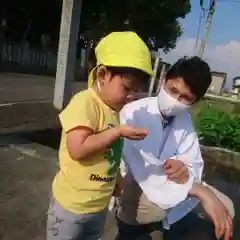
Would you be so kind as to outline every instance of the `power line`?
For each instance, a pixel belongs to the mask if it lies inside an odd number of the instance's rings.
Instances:
[[[234,0],[217,0],[217,3],[240,3],[240,1]]]
[[[216,3],[240,3],[240,0],[211,0],[209,9],[205,9],[203,5],[203,0],[200,0],[201,12],[201,14],[204,13],[208,12],[205,22],[205,28],[204,26],[205,32],[204,30],[204,35],[201,39],[200,46],[198,46],[199,38],[200,34],[200,30],[201,26],[202,18],[206,18],[204,17],[206,16],[200,15],[197,33],[195,46],[194,47],[194,53],[201,57],[203,56],[204,52],[207,42],[212,22],[213,16],[215,12],[216,7]]]
[[[205,11],[202,7],[200,14],[198,26],[197,30],[196,43],[195,41],[194,51],[195,55],[197,53],[197,49],[200,36],[200,32],[202,23],[202,21],[205,17]]]
[[[212,19],[215,11],[216,4],[216,0],[212,0],[210,6],[207,17],[205,25],[205,33],[201,40],[200,46],[198,52],[198,56],[202,57],[204,52],[205,48],[208,38],[209,32],[210,32],[210,28],[212,23]]]

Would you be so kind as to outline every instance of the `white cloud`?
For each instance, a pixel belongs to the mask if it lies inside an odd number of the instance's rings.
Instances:
[[[212,70],[215,71],[226,72],[228,75],[227,87],[231,87],[233,77],[240,75],[240,42],[236,41],[231,41],[227,43],[215,46],[216,47],[206,46],[204,54],[204,58],[209,64]],[[169,63],[174,63],[177,59],[186,55],[189,56],[194,55],[194,49],[196,41],[194,38],[183,38],[178,41],[176,48],[162,58]]]

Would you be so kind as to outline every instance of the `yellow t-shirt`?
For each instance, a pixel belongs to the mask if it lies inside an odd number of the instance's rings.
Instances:
[[[96,94],[94,90],[90,88],[75,95],[67,107],[60,113],[60,119],[63,129],[59,153],[60,165],[60,170],[53,182],[53,195],[58,202],[66,209],[74,213],[81,214],[98,212],[107,207],[116,182],[116,178],[120,163],[123,143],[122,139],[116,140],[107,150],[94,155],[86,159],[78,161],[72,159],[68,152],[66,140],[66,133],[71,130],[79,126],[85,126],[91,129],[96,133],[107,129],[119,125],[119,114],[107,106]]]

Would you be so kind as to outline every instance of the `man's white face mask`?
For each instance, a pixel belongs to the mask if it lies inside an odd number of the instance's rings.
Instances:
[[[163,115],[164,116],[168,117],[177,115],[179,113],[189,108],[189,105],[182,103],[170,95],[166,92],[163,86],[162,86],[160,91],[157,97],[158,99],[158,106],[160,111]]]

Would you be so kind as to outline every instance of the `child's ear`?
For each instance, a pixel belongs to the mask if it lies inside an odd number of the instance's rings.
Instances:
[[[111,72],[104,66],[103,65],[99,66],[96,70],[96,79],[101,83],[99,84],[104,84],[105,82],[109,82],[111,78]]]

